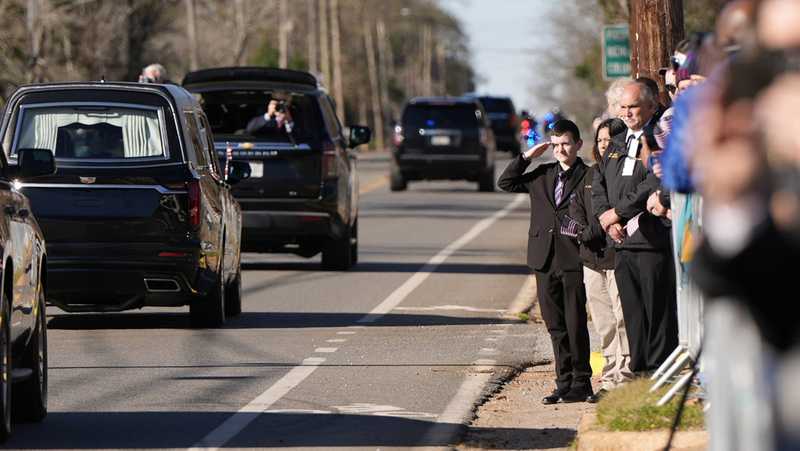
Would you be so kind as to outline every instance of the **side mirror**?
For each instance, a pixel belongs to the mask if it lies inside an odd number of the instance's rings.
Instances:
[[[17,170],[15,176],[25,179],[55,174],[56,170],[56,165],[53,152],[48,149],[32,148],[23,148],[17,150]]]
[[[349,132],[348,147],[354,148],[360,145],[368,143],[371,139],[371,130],[369,127],[361,126],[349,126]]]
[[[236,161],[232,160],[228,162],[228,172],[226,178],[227,183],[233,185],[238,183],[243,180],[248,179],[251,175],[251,168],[249,163],[244,161]]]

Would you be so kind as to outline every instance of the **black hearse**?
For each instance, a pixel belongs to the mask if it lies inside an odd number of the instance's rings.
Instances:
[[[243,250],[260,252],[287,252],[309,258],[322,252],[322,266],[327,269],[346,270],[356,263],[358,256],[358,181],[356,167],[357,157],[354,148],[369,141],[372,133],[368,127],[351,126],[345,138],[332,98],[318,84],[314,76],[306,72],[260,67],[232,67],[201,70],[187,74],[182,85],[200,98],[216,140],[216,148],[223,159],[229,150],[235,161],[248,161],[252,169],[251,177],[234,188],[234,193],[243,210]],[[250,125],[253,120],[269,116],[269,103],[291,116],[291,126],[254,131]]]
[[[21,183],[19,190],[30,198],[33,210],[47,238],[48,262],[48,301],[67,311],[119,311],[149,306],[189,306],[193,325],[220,326],[228,316],[241,312],[240,277],[240,209],[230,192],[230,186],[249,175],[248,164],[229,161],[224,169],[216,157],[209,123],[198,102],[183,88],[173,85],[92,82],[33,85],[19,88],[9,100],[0,131],[2,147],[11,161],[18,160],[21,148],[45,149],[53,153],[59,169],[55,175]]]

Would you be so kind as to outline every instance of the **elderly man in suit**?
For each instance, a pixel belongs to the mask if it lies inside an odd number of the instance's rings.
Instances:
[[[612,145],[604,155],[602,169],[595,173],[592,185],[592,205],[602,227],[616,243],[615,275],[620,295],[631,355],[630,369],[635,372],[646,373],[656,369],[677,346],[677,312],[675,286],[675,272],[672,257],[670,237],[670,221],[650,214],[646,211],[648,197],[659,188],[659,179],[643,165],[648,147],[643,145],[648,133],[652,134],[653,118],[658,104],[650,90],[641,82],[632,82],[624,88],[621,104],[622,118],[628,129],[613,138]]]
[[[558,120],[552,127],[550,141],[539,144],[512,160],[499,179],[498,186],[505,191],[530,194],[531,210],[527,263],[535,275],[541,312],[551,338],[555,357],[556,389],[542,400],[545,405],[558,402],[593,402],[595,398],[591,385],[589,335],[587,327],[586,299],[577,232],[578,224],[568,216],[570,200],[588,168],[577,155],[582,143],[577,125],[568,120]],[[530,172],[524,173],[531,159],[540,157],[550,146],[557,162],[540,165]]]

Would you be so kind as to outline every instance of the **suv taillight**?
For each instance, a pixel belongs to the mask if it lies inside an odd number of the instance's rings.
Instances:
[[[394,144],[395,146],[399,146],[404,140],[403,131],[403,127],[400,125],[396,125],[394,129],[394,134],[393,138]]]
[[[199,228],[201,215],[201,193],[199,180],[193,180],[187,183],[188,205],[189,222],[192,228]]]
[[[322,173],[324,178],[336,178],[338,175],[337,155],[335,145],[329,142],[324,144],[323,144],[322,167]]]

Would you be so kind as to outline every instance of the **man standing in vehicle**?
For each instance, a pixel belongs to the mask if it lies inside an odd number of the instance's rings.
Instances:
[[[529,193],[531,200],[531,212],[527,263],[535,274],[541,311],[552,341],[555,359],[556,389],[542,400],[543,404],[553,404],[559,402],[595,402],[590,380],[591,376],[589,338],[587,323],[586,298],[577,233],[578,224],[568,215],[570,200],[588,168],[577,155],[582,143],[577,126],[571,121],[562,119],[553,124],[549,141],[538,144],[511,161],[499,179],[498,186],[508,192]],[[551,146],[557,163],[542,164],[529,173],[524,173],[531,160],[539,157]]]
[[[278,130],[285,130],[286,133],[291,133],[294,123],[290,112],[288,106],[285,101],[272,98],[268,104],[266,113],[255,117],[248,122],[246,129],[246,133],[250,135],[263,135]]]

